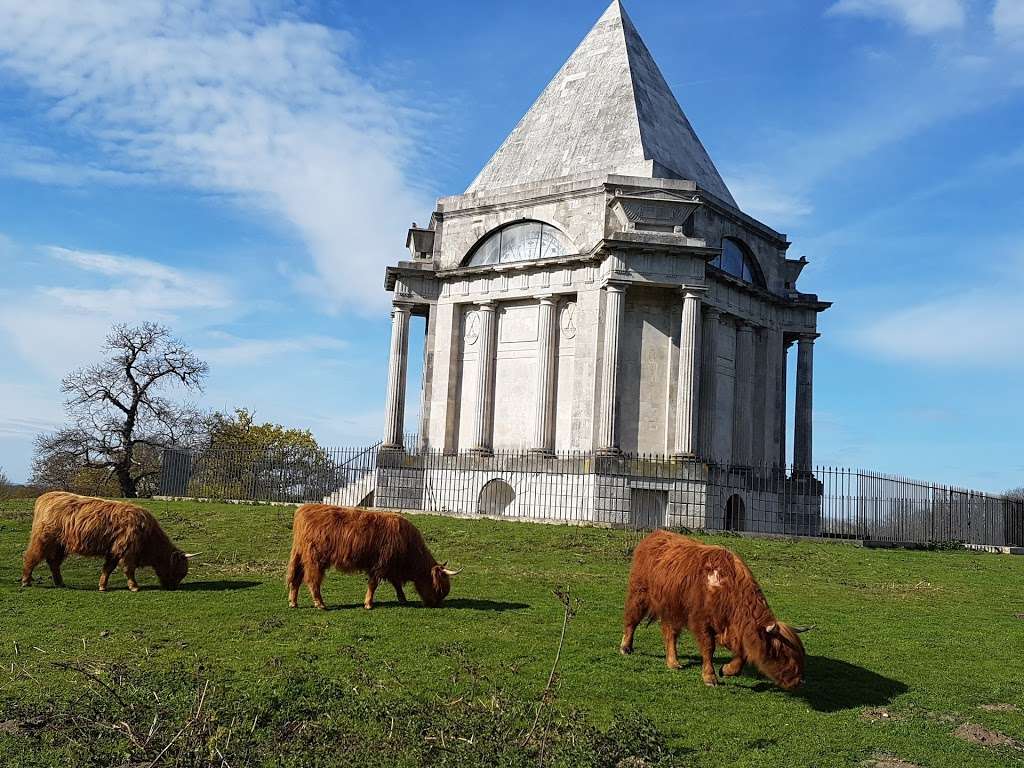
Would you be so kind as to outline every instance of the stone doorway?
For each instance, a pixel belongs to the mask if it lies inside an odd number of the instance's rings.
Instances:
[[[478,513],[482,515],[502,516],[515,500],[516,494],[513,488],[506,481],[499,479],[495,479],[488,482],[481,491],[478,500]]]
[[[735,494],[727,500],[725,512],[724,526],[724,530],[737,532],[745,530],[745,505],[741,496]]]

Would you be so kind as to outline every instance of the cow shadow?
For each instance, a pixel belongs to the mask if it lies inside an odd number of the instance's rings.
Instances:
[[[430,609],[418,600],[411,598],[408,603],[402,604],[395,600],[374,602],[374,611],[395,609],[408,610],[417,610],[421,609],[434,610],[450,609],[498,612],[515,611],[529,609],[531,605],[524,603],[496,601],[483,599],[463,598],[454,598],[446,599],[439,607]],[[359,603],[336,605],[332,605],[328,602],[328,611],[355,610],[363,610],[363,604]]]
[[[909,690],[907,684],[857,665],[828,657],[807,655],[805,665],[805,684],[796,690],[786,693],[772,682],[760,675],[752,665],[747,665],[742,674],[734,678],[720,679],[722,685],[739,685],[755,692],[774,691],[803,700],[815,711],[829,713],[865,707],[881,707],[890,704],[895,698]],[[693,654],[679,654],[679,660],[684,670],[695,669],[699,671],[702,664],[701,656]],[[730,659],[728,655],[716,654],[715,663],[717,671]],[[664,664],[664,654],[643,654],[639,655],[657,657]]]
[[[174,591],[218,592],[223,591],[233,591],[247,589],[262,586],[262,582],[247,580],[238,580],[234,581],[226,580],[213,580],[209,581],[187,581],[177,586]]]
[[[861,666],[829,657],[808,655],[806,659],[805,674],[805,685],[790,694],[804,700],[816,711],[828,713],[863,707],[877,707],[887,705],[900,695],[908,691],[909,687],[901,681],[885,676]]]

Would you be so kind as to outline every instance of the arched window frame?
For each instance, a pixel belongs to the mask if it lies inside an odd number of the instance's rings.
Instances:
[[[484,266],[508,263],[520,263],[561,257],[574,254],[574,246],[566,234],[558,227],[542,220],[528,219],[521,219],[503,225],[489,232],[477,242],[463,261],[463,266],[469,267]],[[515,232],[530,227],[538,227],[537,248],[536,253],[529,257],[505,259],[507,238]],[[545,238],[549,243],[554,239],[560,247],[557,253],[544,255]]]
[[[710,265],[725,273],[758,287],[766,287],[766,281],[759,265],[751,250],[743,241],[733,237],[723,237],[722,242],[722,253]],[[735,247],[735,254],[731,259],[727,246]],[[735,256],[739,256],[739,262],[735,264]]]

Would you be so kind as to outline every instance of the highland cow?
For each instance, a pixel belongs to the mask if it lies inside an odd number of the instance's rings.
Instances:
[[[718,642],[730,649],[734,657],[720,670],[723,676],[738,676],[746,663],[751,663],[787,691],[803,683],[805,652],[798,633],[806,630],[788,626],[775,618],[756,579],[740,557],[722,547],[704,545],[692,539],[664,531],[657,531],[646,537],[635,550],[625,606],[624,633],[619,650],[624,654],[632,653],[634,630],[645,619],[660,621],[666,652],[666,665],[672,669],[680,669],[676,648],[679,632],[686,626],[701,649],[703,682],[710,687],[718,684],[712,659]]]
[[[429,607],[437,607],[450,592],[450,577],[459,573],[436,562],[416,526],[400,515],[308,503],[296,511],[293,528],[293,543],[287,577],[290,607],[296,607],[299,589],[304,580],[317,609],[326,609],[320,590],[325,573],[331,566],[345,573],[364,572],[368,577],[368,585],[363,608],[372,609],[375,591],[381,581],[389,581],[394,588],[400,603],[405,604],[404,584],[411,581],[424,604]]]
[[[99,591],[106,592],[109,576],[120,562],[132,593],[140,590],[134,574],[138,567],[153,567],[163,589],[173,589],[184,579],[188,571],[188,560],[196,555],[184,554],[174,546],[151,513],[133,504],[88,497],[65,492],[50,492],[39,497],[35,504],[33,522],[29,543],[24,555],[22,587],[32,584],[32,572],[43,559],[47,560],[56,587],[64,586],[60,566],[69,554],[105,558],[99,581]]]

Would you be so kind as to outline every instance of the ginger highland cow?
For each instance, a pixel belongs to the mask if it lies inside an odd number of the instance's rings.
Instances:
[[[758,583],[741,557],[721,547],[704,545],[692,539],[664,531],[656,531],[645,538],[635,550],[629,582],[624,619],[625,630],[619,650],[624,654],[632,653],[634,630],[643,619],[660,620],[668,668],[679,669],[676,646],[679,633],[685,627],[692,633],[701,651],[703,682],[710,687],[718,684],[712,660],[717,642],[732,650],[733,658],[720,670],[723,676],[738,676],[746,663],[751,663],[785,690],[791,690],[803,683],[805,652],[798,633],[806,630],[791,627],[777,620],[769,607]]]
[[[363,607],[372,610],[375,591],[381,581],[389,581],[394,588],[400,603],[405,604],[404,584],[411,581],[426,606],[439,606],[450,591],[450,578],[459,572],[437,563],[416,527],[401,515],[308,503],[296,511],[293,528],[293,544],[287,576],[290,607],[296,607],[300,585],[305,581],[316,608],[325,609],[320,590],[324,576],[331,566],[345,573],[364,572],[368,577],[368,586]]]
[[[138,567],[153,567],[162,587],[168,590],[175,587],[187,576],[189,559],[195,556],[183,553],[174,546],[151,513],[133,504],[88,497],[65,492],[51,492],[40,496],[36,501],[30,540],[24,555],[22,587],[32,584],[32,572],[44,558],[49,566],[56,586],[64,586],[60,568],[68,554],[105,558],[99,581],[99,591],[106,592],[109,576],[118,564],[122,564],[131,592],[140,590],[134,576]]]

